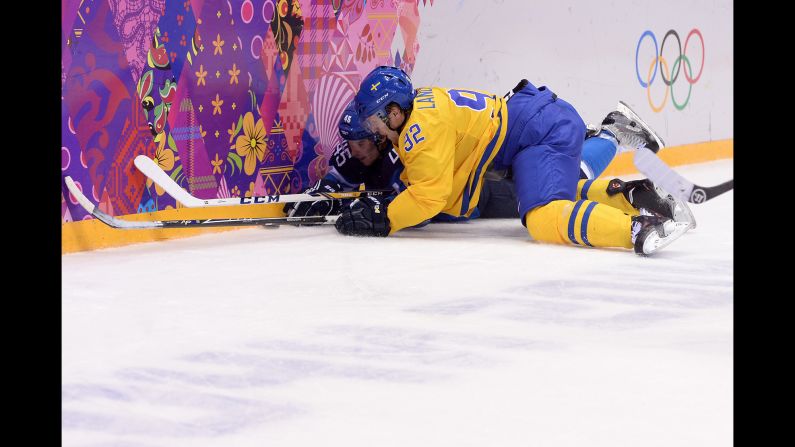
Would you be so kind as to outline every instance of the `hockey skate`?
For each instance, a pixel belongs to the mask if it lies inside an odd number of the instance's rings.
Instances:
[[[665,146],[663,140],[623,101],[619,101],[616,110],[608,114],[602,122],[601,128],[611,133],[617,140],[620,146],[633,150],[643,147],[645,147],[656,153]]]
[[[655,185],[655,190],[657,194],[670,204],[673,211],[673,219],[678,222],[687,222],[691,225],[689,229],[696,229],[696,221],[692,211],[685,201],[679,200],[672,195],[668,193],[660,187]]]
[[[691,225],[687,222],[677,222],[673,220],[656,216],[642,215],[632,217],[631,232],[631,240],[634,245],[634,249],[635,253],[645,256],[651,255],[671,243],[678,238],[688,230]]]
[[[677,222],[688,222],[691,230],[696,227],[695,217],[685,202],[676,199],[661,188],[655,185],[648,179],[644,179],[625,182],[617,178],[610,181],[606,192],[611,196],[621,192],[629,203],[643,215],[651,215],[673,220]]]

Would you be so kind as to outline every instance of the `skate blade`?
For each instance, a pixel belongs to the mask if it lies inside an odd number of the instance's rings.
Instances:
[[[660,236],[658,232],[650,233],[643,242],[643,252],[642,254],[647,256],[656,252],[670,244],[686,232],[690,227],[690,222],[674,222],[674,230],[669,234],[663,237]]]

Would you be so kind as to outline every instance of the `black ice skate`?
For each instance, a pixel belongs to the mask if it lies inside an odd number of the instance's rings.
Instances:
[[[673,242],[688,230],[691,225],[687,222],[677,222],[673,220],[655,216],[640,215],[632,218],[631,231],[631,240],[634,245],[634,252],[640,255],[650,255]]]
[[[608,185],[607,192],[610,196],[621,192],[631,205],[645,215],[652,215],[672,219],[677,222],[688,222],[691,230],[696,227],[696,222],[691,210],[684,202],[676,199],[671,195],[655,185],[648,179],[629,181],[625,182],[615,177]]]
[[[642,147],[646,147],[656,154],[665,145],[661,138],[624,102],[620,101],[617,106],[617,110],[609,113],[602,122],[602,129],[606,130],[615,136],[619,144],[628,149],[634,150]]]
[[[668,202],[669,202],[673,210],[673,219],[678,222],[689,222],[691,230],[696,228],[696,221],[692,211],[685,201],[679,200],[668,193],[660,187],[655,185],[655,191]]]

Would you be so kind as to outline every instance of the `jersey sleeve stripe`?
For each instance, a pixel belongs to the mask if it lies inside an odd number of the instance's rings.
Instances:
[[[474,194],[481,176],[483,169],[491,158],[498,141],[500,141],[502,132],[503,122],[502,109],[498,113],[498,124],[497,131],[486,148],[477,167],[472,181],[465,186],[461,209],[461,215],[464,215],[468,211],[471,198]]]

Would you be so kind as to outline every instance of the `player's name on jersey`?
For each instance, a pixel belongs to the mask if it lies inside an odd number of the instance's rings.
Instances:
[[[434,101],[433,93],[431,88],[424,87],[422,88],[417,88],[417,93],[414,101],[417,105],[418,110],[421,109],[428,109],[437,107]]]

